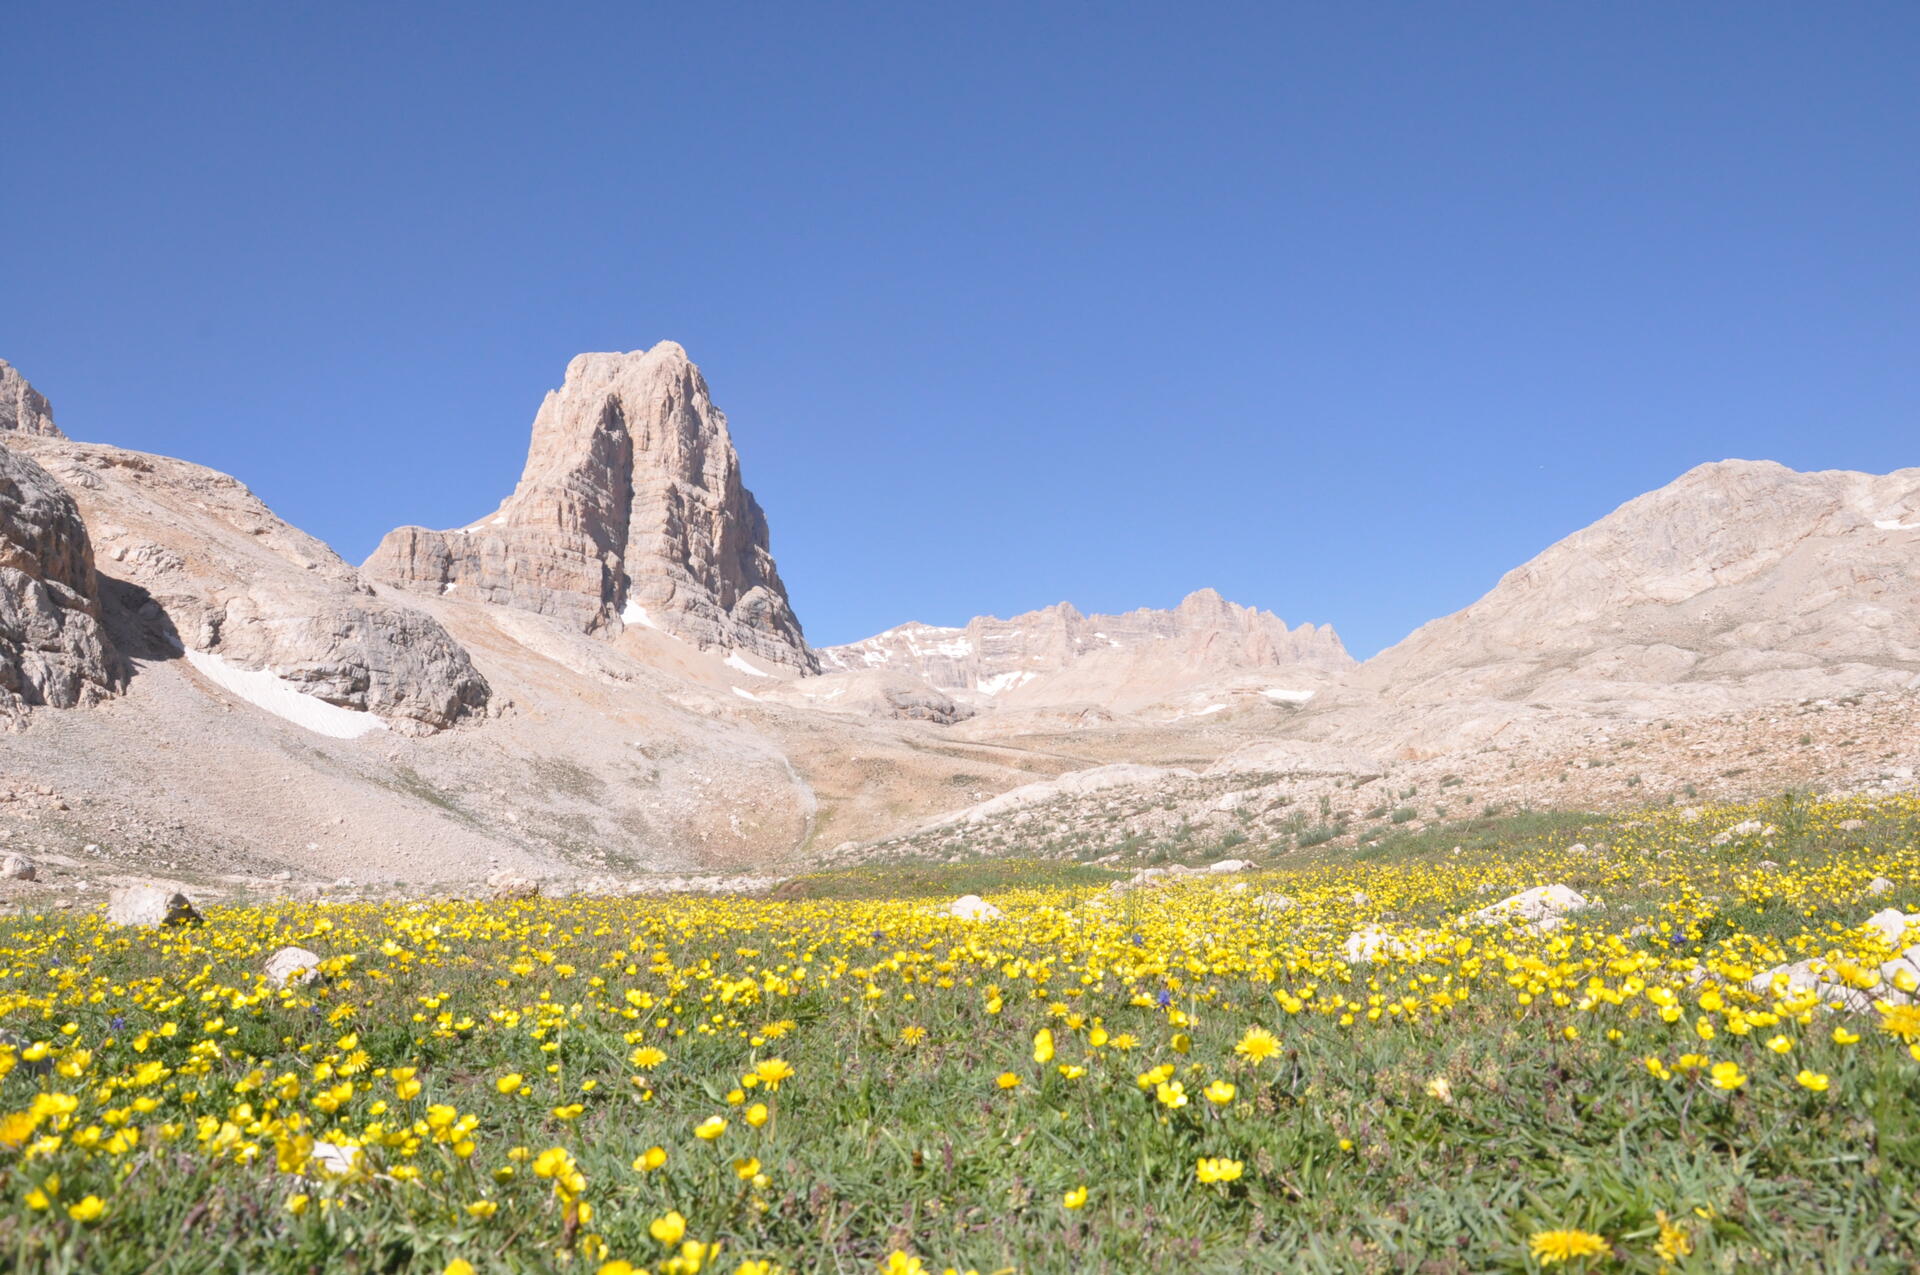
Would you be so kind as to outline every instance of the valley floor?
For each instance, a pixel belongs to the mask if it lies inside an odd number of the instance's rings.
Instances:
[[[0,921],[0,1264],[25,1272],[861,1272],[1913,1270],[1920,1260],[1920,914],[1920,800],[1899,796],[1520,819],[1297,854],[1269,870],[1140,881],[1082,863],[995,862],[862,868],[793,879],[777,897],[239,904],[209,908],[204,927],[138,931],[59,911]],[[261,976],[267,956],[288,944],[311,950],[321,977],[280,989]],[[957,891],[983,893],[1005,916],[961,921],[946,906]],[[1503,898],[1562,885],[1538,911],[1485,914]]]

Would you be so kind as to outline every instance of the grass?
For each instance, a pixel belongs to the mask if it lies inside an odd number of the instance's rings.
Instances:
[[[1874,874],[1896,881],[1895,903],[1920,900],[1920,801],[1821,803],[1796,796],[1749,807],[1615,816],[1530,813],[1390,833],[1373,847],[1317,849],[1266,871],[1115,894],[1098,867],[1032,859],[868,868],[799,878],[782,898],[255,906],[212,909],[202,929],[128,932],[64,913],[0,921],[0,1140],[0,1267],[26,1272],[432,1272],[693,1271],[913,1271],[1135,1272],[1540,1270],[1531,1238],[1554,1228],[1591,1232],[1602,1251],[1554,1271],[1914,1270],[1920,1255],[1920,1015],[1844,1013],[1747,985],[1770,965],[1831,951],[1868,969],[1889,953],[1855,926],[1888,901],[1862,893]],[[1562,881],[1605,903],[1549,935],[1461,919],[1507,892]],[[290,941],[323,955],[325,979],[282,992],[259,981],[263,955]],[[963,892],[987,895],[1007,919],[969,925],[938,906]],[[1395,942],[1376,964],[1343,956],[1346,936],[1376,924]],[[314,1141],[360,1146],[355,1170],[335,1175],[313,1161]],[[1750,817],[1777,831],[1713,847],[1712,833]],[[1230,1181],[1200,1182],[1203,1156],[1239,1166]],[[777,1058],[794,1072],[772,1092],[755,1068]]]

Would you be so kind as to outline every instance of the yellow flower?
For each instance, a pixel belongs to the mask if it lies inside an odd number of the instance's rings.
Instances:
[[[1829,1077],[1823,1073],[1819,1073],[1803,1068],[1796,1076],[1797,1083],[1808,1090],[1816,1093],[1828,1091],[1829,1083]]]
[[[697,1138],[707,1141],[711,1141],[721,1136],[727,1130],[728,1122],[724,1117],[717,1115],[712,1115],[695,1127],[694,1132]]]
[[[1766,1042],[1766,1047],[1773,1052],[1784,1055],[1792,1049],[1793,1042],[1786,1035],[1776,1035]]]
[[[778,1058],[771,1058],[755,1063],[754,1074],[762,1085],[772,1092],[777,1092],[782,1081],[791,1078],[795,1074],[794,1070],[785,1060]]]
[[[1726,1061],[1712,1065],[1709,1072],[1712,1083],[1718,1088],[1730,1091],[1739,1089],[1747,1083],[1747,1077],[1736,1062]]]
[[[662,1147],[656,1145],[650,1148],[634,1160],[633,1167],[636,1172],[651,1172],[661,1167],[667,1162],[668,1154]]]
[[[930,1275],[923,1262],[918,1258],[899,1250],[893,1250],[878,1268],[882,1275]]]
[[[1232,1084],[1222,1080],[1215,1080],[1206,1086],[1203,1091],[1205,1097],[1215,1105],[1223,1106],[1231,1102],[1236,1095],[1236,1087]]]
[[[304,1193],[296,1193],[288,1198],[285,1203],[285,1207],[288,1212],[296,1216],[303,1215],[308,1209],[310,1202],[310,1197]]]
[[[1196,1175],[1200,1183],[1211,1183],[1230,1182],[1237,1180],[1242,1176],[1243,1162],[1222,1157],[1204,1158],[1197,1160]]]
[[[761,1172],[761,1162],[755,1156],[735,1160],[733,1166],[736,1176],[743,1181],[750,1180]]]
[[[658,1242],[667,1247],[672,1247],[680,1243],[686,1232],[686,1221],[682,1214],[677,1211],[671,1211],[665,1215],[650,1222],[649,1234]]]
[[[764,1103],[756,1103],[748,1108],[743,1117],[750,1126],[757,1129],[765,1125],[770,1117],[770,1110]]]
[[[479,1220],[489,1219],[497,1213],[498,1207],[497,1202],[489,1200],[478,1200],[465,1205],[465,1211],[469,1216]]]
[[[456,1258],[445,1267],[443,1275],[474,1275],[474,1268],[468,1260]]]
[[[624,1260],[617,1260],[604,1263],[597,1268],[596,1275],[638,1275],[639,1268],[634,1267],[631,1262]]]
[[[1424,1088],[1427,1095],[1447,1105],[1452,1105],[1454,1099],[1449,1080],[1444,1076],[1436,1076],[1428,1081]]]
[[[902,1043],[911,1046],[919,1044],[926,1039],[928,1033],[925,1028],[917,1025],[910,1025],[902,1028],[899,1037]]]
[[[1068,1210],[1079,1210],[1086,1204],[1088,1196],[1088,1188],[1084,1185],[1080,1185],[1066,1192],[1063,1197],[1063,1207]]]
[[[1904,1043],[1912,1044],[1920,1040],[1920,1006],[1910,1005],[1895,1005],[1883,1002],[1875,1006],[1882,1016],[1881,1029],[1897,1037]]]
[[[1055,1052],[1053,1036],[1051,1030],[1043,1027],[1033,1037],[1033,1060],[1040,1065],[1052,1061]]]
[[[1177,1081],[1159,1083],[1156,1089],[1156,1096],[1159,1102],[1170,1109],[1176,1109],[1186,1105],[1188,1101],[1183,1085]]]
[[[1251,1063],[1260,1064],[1280,1051],[1279,1039],[1262,1027],[1251,1026],[1235,1046],[1235,1052]]]
[[[1671,1222],[1664,1211],[1657,1211],[1656,1218],[1660,1233],[1655,1245],[1655,1254],[1665,1261],[1672,1262],[1691,1254],[1693,1249],[1691,1237],[1685,1228]]]
[[[1537,1232],[1530,1237],[1530,1250],[1542,1266],[1568,1261],[1572,1258],[1594,1256],[1607,1251],[1607,1243],[1604,1236],[1576,1229],[1560,1229]]]
[[[511,1073],[501,1077],[494,1083],[498,1092],[503,1095],[510,1095],[518,1091],[525,1083],[523,1075],[517,1073]]]
[[[1836,1026],[1831,1035],[1832,1040],[1837,1044],[1844,1045],[1850,1045],[1857,1042],[1861,1037],[1857,1034],[1852,1032],[1843,1027]]]
[[[1020,1077],[1012,1071],[1006,1071],[996,1077],[996,1085],[1003,1090],[1010,1090],[1020,1085]]]
[[[73,1220],[83,1223],[90,1223],[99,1219],[106,1211],[105,1203],[97,1196],[90,1194],[67,1207],[67,1212]]]
[[[646,1046],[634,1049],[629,1059],[630,1064],[640,1069],[652,1069],[665,1061],[667,1057],[665,1052],[656,1047]]]

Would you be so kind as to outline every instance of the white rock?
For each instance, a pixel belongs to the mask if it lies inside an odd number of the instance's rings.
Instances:
[[[973,921],[1002,919],[1005,915],[1001,910],[976,895],[969,894],[958,899],[949,904],[946,910],[947,914],[955,918]]]
[[[1368,925],[1350,935],[1343,946],[1343,953],[1349,962],[1367,961],[1376,963],[1388,956],[1397,956],[1406,952],[1406,945],[1384,929],[1376,925]]]
[[[166,925],[199,924],[203,919],[186,896],[178,891],[168,891],[153,885],[140,885],[115,890],[109,897],[107,919],[112,924],[124,926],[157,927]]]
[[[1470,914],[1468,920],[1481,924],[1496,924],[1508,921],[1523,921],[1536,924],[1561,918],[1566,914],[1589,906],[1588,899],[1565,885],[1553,884],[1527,890]]]
[[[485,881],[496,900],[517,900],[534,898],[540,894],[541,888],[538,882],[514,872],[500,870],[489,874]]]
[[[1231,873],[1255,870],[1257,866],[1253,861],[1229,858],[1215,862],[1209,866],[1209,871],[1215,873]]]
[[[1280,894],[1264,894],[1254,899],[1255,903],[1263,913],[1272,914],[1284,913],[1295,908],[1298,904],[1291,897]]]
[[[1878,932],[1889,947],[1898,947],[1908,926],[1920,927],[1920,913],[1908,915],[1897,908],[1887,908],[1875,914],[1864,923],[1863,928],[1870,928]]]
[[[13,880],[30,881],[35,879],[36,865],[24,856],[16,854],[9,854],[0,863],[0,878]]]
[[[1895,889],[1895,883],[1883,876],[1876,876],[1867,884],[1865,892],[1871,896],[1878,896],[1887,894]]]
[[[275,951],[265,963],[264,974],[270,984],[283,988],[293,983],[308,984],[319,978],[320,955],[298,946],[288,946]]]

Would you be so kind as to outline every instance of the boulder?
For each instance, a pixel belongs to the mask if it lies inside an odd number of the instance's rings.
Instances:
[[[32,861],[19,854],[8,854],[0,863],[0,879],[31,881],[35,879],[37,868]]]
[[[1257,866],[1253,861],[1241,859],[1224,859],[1211,864],[1208,870],[1213,873],[1232,873],[1256,870]]]
[[[107,918],[109,924],[149,928],[201,924],[203,919],[185,894],[149,884],[117,889],[109,896]]]
[[[264,976],[270,984],[282,988],[295,984],[310,984],[320,977],[319,968],[322,958],[312,951],[296,946],[287,946],[276,951],[268,959],[264,967]]]
[[[1408,950],[1406,944],[1381,927],[1374,925],[1368,925],[1350,935],[1343,946],[1342,952],[1348,962],[1379,962],[1390,956],[1402,955]]]
[[[1298,905],[1291,897],[1280,894],[1262,894],[1253,901],[1262,913],[1270,915],[1277,915],[1294,909]]]
[[[1894,882],[1883,876],[1876,876],[1865,886],[1865,892],[1870,896],[1880,896],[1890,893],[1896,888]]]
[[[538,897],[542,891],[539,882],[507,870],[498,870],[488,875],[486,882],[496,900],[520,900]]]
[[[1469,922],[1485,925],[1516,921],[1527,922],[1530,932],[1542,932],[1559,927],[1566,914],[1591,906],[1588,899],[1564,884],[1552,884],[1523,891],[1470,914]]]
[[[1863,928],[1871,928],[1881,936],[1889,947],[1898,948],[1908,927],[1920,928],[1920,913],[1907,914],[1896,908],[1887,908],[1875,914],[1865,922]]]
[[[969,894],[954,901],[947,906],[946,914],[955,918],[971,921],[998,920],[1004,918],[1004,912],[976,895]]]

